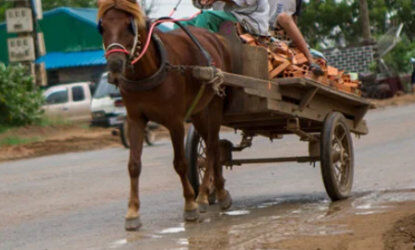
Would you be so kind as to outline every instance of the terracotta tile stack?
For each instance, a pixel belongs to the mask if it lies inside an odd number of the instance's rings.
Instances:
[[[351,80],[350,75],[338,69],[328,65],[326,61],[320,58],[316,60],[316,63],[320,65],[324,72],[324,75],[317,77],[311,72],[308,65],[308,61],[304,54],[300,52],[297,48],[290,48],[285,42],[281,41],[272,42],[259,40],[249,34],[243,34],[239,36],[246,43],[253,46],[261,46],[266,48],[268,52],[268,64],[269,78],[271,79],[283,77],[302,77],[312,79],[320,83],[341,91],[350,93],[361,96],[360,83],[358,80]]]

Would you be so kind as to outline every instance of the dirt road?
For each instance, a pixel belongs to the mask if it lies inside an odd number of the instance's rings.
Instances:
[[[141,213],[143,226],[140,232],[124,232],[123,227],[123,217],[126,210],[129,184],[126,167],[128,151],[122,148],[114,148],[95,151],[50,156],[4,163],[0,164],[0,249],[107,249],[111,248],[130,249],[258,249],[378,249],[394,247],[412,249],[415,237],[411,237],[411,222],[415,220],[409,216],[415,213],[415,105],[372,111],[367,117],[370,129],[370,135],[355,140],[356,164],[353,198],[342,202],[330,203],[325,193],[318,166],[314,168],[307,164],[288,163],[236,167],[231,171],[225,171],[227,186],[233,197],[234,203],[230,211],[222,214],[215,205],[204,215],[199,223],[183,223],[182,216],[183,199],[179,179],[172,167],[172,150],[168,140],[160,140],[155,147],[145,147],[143,155],[143,169],[140,186],[142,206]],[[263,138],[255,138],[253,147],[239,155],[245,157],[261,155],[265,157],[290,156],[306,153],[306,144],[298,142],[297,138],[288,136],[283,140],[271,142]],[[236,142],[239,138],[230,132],[222,135]]]

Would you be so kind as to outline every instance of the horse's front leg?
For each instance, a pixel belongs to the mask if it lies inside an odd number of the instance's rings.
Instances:
[[[180,177],[183,189],[183,193],[185,200],[184,215],[185,221],[194,221],[198,219],[199,215],[198,206],[194,199],[195,194],[193,189],[188,178],[188,168],[187,163],[185,159],[184,144],[184,136],[185,132],[183,122],[179,121],[175,123],[175,124],[168,128],[170,133],[174,149],[174,167],[177,173]]]
[[[133,230],[137,230],[140,228],[141,224],[139,213],[140,204],[139,195],[139,176],[141,172],[141,158],[145,128],[147,122],[140,118],[135,119],[129,119],[128,128],[130,143],[130,153],[128,167],[130,178],[130,196],[128,205],[128,209],[125,220],[125,229],[130,231]]]

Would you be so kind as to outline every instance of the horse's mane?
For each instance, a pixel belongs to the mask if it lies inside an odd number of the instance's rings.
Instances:
[[[137,24],[138,28],[144,28],[145,26],[145,21],[146,19],[144,14],[141,8],[138,3],[134,0],[98,0],[98,19],[102,18],[106,11],[107,11],[112,8],[118,9],[126,12],[132,15],[134,18]]]

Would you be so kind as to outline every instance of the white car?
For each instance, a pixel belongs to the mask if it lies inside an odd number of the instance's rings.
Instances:
[[[91,117],[90,102],[91,104],[91,94],[89,86],[90,82],[79,82],[75,83],[65,84],[53,86],[49,88],[43,93],[46,103],[42,108],[43,108],[46,117],[53,119],[61,119],[73,121],[90,121]]]
[[[104,73],[101,78],[93,96],[91,104],[92,118],[92,126],[113,127],[120,126],[123,122],[122,117],[126,117],[126,110],[122,102],[121,96],[119,90],[115,85],[108,83],[107,76],[108,78],[108,73]]]

